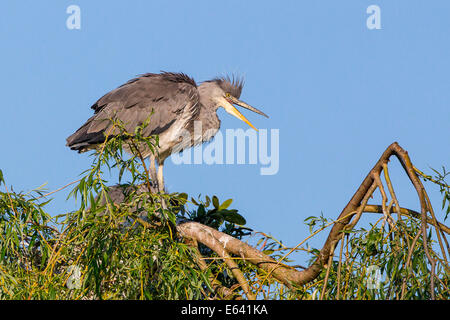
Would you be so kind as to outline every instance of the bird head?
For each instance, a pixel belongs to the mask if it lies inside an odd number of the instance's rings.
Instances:
[[[213,94],[216,105],[224,108],[226,112],[245,122],[251,127],[257,131],[257,129],[248,121],[244,115],[242,115],[234,105],[247,109],[264,116],[268,118],[266,114],[259,110],[240,100],[239,99],[242,91],[243,85],[243,81],[234,77],[231,79],[228,77],[221,78],[217,78],[208,82],[215,84],[214,92]]]

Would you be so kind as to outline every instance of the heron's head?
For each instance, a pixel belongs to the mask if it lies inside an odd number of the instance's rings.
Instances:
[[[228,113],[243,121],[253,128],[253,129],[257,130],[236,108],[234,105],[236,105],[252,111],[268,118],[266,114],[259,110],[240,100],[239,99],[242,91],[243,85],[243,80],[234,77],[231,79],[228,77],[221,77],[223,78],[218,78],[202,83],[207,85],[209,90],[208,94],[210,98],[214,103],[218,107],[223,107],[226,111]]]

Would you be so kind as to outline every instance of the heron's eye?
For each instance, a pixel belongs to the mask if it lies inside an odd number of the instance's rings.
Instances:
[[[231,96],[230,93],[226,93],[226,97],[230,97]]]

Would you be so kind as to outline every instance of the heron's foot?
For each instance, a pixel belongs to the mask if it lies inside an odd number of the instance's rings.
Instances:
[[[151,180],[150,182],[150,186],[151,190],[149,190],[153,193],[166,193],[165,187],[159,183],[158,182],[157,180]]]
[[[157,181],[152,180],[151,182],[150,180],[150,190],[148,190],[152,193],[158,193],[159,189],[159,187]]]
[[[151,192],[156,193],[159,191],[158,181],[157,176],[156,170],[151,166],[148,171],[150,179],[151,189],[152,189]]]

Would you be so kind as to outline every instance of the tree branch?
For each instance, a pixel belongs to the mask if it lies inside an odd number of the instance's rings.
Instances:
[[[264,254],[260,251],[237,239],[208,226],[193,221],[180,221],[176,227],[178,235],[203,244],[217,253],[232,271],[248,298],[254,298],[251,292],[247,282],[230,254],[237,256],[256,266],[288,287],[295,285],[303,285],[314,280],[332,259],[335,247],[339,241],[343,239],[343,232],[351,230],[355,226],[363,212],[384,214],[390,225],[392,217],[391,213],[397,212],[398,216],[403,215],[408,215],[421,219],[423,243],[427,258],[431,265],[432,286],[434,286],[434,270],[435,262],[428,250],[426,229],[428,223],[434,226],[441,232],[450,233],[450,229],[442,223],[438,222],[434,216],[423,186],[416,174],[409,158],[408,153],[395,142],[388,147],[374,166],[367,175],[348,203],[335,221],[331,230],[316,260],[306,269],[299,271],[276,260]],[[421,208],[421,213],[400,207],[386,170],[388,188],[393,201],[386,207],[387,196],[382,186],[380,178],[381,171],[387,168],[387,164],[393,155],[397,157],[417,192]],[[378,187],[383,197],[383,205],[370,205],[366,203]],[[431,210],[432,218],[426,215]],[[434,299],[434,287],[431,292]],[[206,267],[200,264],[200,268]]]

